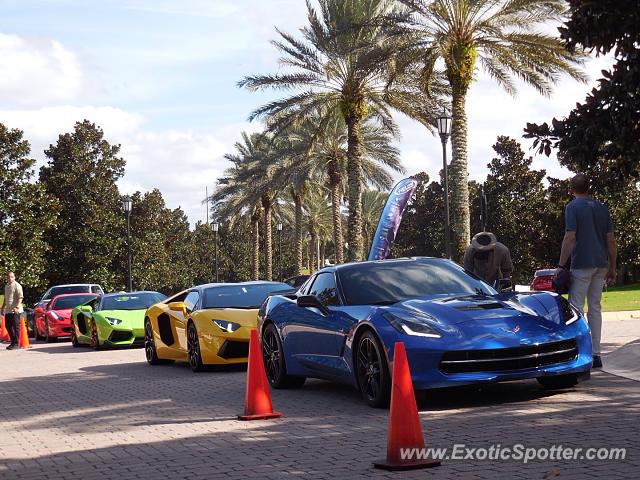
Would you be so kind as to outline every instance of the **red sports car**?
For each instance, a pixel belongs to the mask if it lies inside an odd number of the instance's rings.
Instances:
[[[552,284],[552,280],[556,272],[556,269],[542,269],[535,272],[533,280],[531,284],[531,290],[536,291],[553,291]]]
[[[63,294],[55,296],[44,308],[44,314],[34,317],[35,339],[43,339],[48,342],[55,341],[58,337],[71,337],[71,310],[80,305],[97,297],[98,295],[90,293],[78,293],[74,294]]]

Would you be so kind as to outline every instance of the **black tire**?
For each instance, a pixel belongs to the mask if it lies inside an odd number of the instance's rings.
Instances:
[[[71,328],[72,328],[71,335],[71,343],[74,348],[79,348],[80,346],[79,342],[78,341],[75,328],[75,325],[72,321]]]
[[[356,343],[357,347],[355,353],[355,366],[358,385],[361,395],[368,405],[377,408],[381,408],[388,407],[390,399],[391,385],[389,370],[383,348],[378,339],[372,332],[367,330],[359,336]]]
[[[579,380],[578,375],[572,374],[567,375],[563,375],[540,377],[537,378],[538,382],[546,389],[562,389],[571,388],[578,384]]]
[[[153,335],[153,331],[151,323],[148,317],[145,321],[145,342],[144,346],[146,359],[149,365],[155,365],[170,364],[174,362],[171,360],[162,359],[158,358],[154,340]]]
[[[101,349],[97,328],[97,326],[94,320],[92,320],[91,323],[91,347],[95,350],[97,351]]]
[[[38,329],[37,324],[34,319],[34,340],[36,340],[37,341],[42,339],[42,338],[39,333]]]
[[[276,328],[272,323],[268,323],[263,329],[262,338],[262,355],[267,378],[271,386],[278,389],[289,388],[300,388],[305,382],[307,377],[299,376],[292,376],[287,374],[286,366],[283,353],[282,343],[278,332]]]
[[[193,372],[201,372],[205,370],[205,366],[202,360],[202,358],[197,330],[193,322],[189,322],[187,329],[187,340],[188,360],[189,366]]]
[[[49,327],[48,322],[49,321],[45,320],[45,328],[44,341],[47,343],[53,343],[57,341],[58,340],[54,337],[51,337],[49,334]]]

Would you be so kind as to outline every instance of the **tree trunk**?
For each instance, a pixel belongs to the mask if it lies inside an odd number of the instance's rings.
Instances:
[[[467,142],[466,93],[467,89],[463,87],[457,88],[452,88],[452,130],[451,134],[452,152],[452,161],[448,172],[450,179],[450,198],[452,219],[451,224],[452,242],[452,255],[454,260],[461,263],[464,252],[470,241],[470,223],[468,179]]]
[[[356,117],[345,118],[347,126],[348,134],[347,165],[348,189],[349,208],[348,229],[348,238],[349,248],[348,252],[350,261],[357,261],[363,259],[362,218],[362,197],[363,187],[362,162],[363,150],[361,132],[361,119]]]
[[[294,192],[293,197],[295,208],[295,265],[296,275],[302,274],[303,266],[303,220],[302,195],[298,192]]]
[[[331,160],[329,164],[329,175],[331,192],[332,212],[333,238],[336,264],[340,264],[344,263],[344,257],[343,253],[344,241],[342,229],[342,221],[340,208],[342,179],[335,160]]]
[[[310,241],[310,255],[309,253],[310,261],[310,273],[314,272],[318,269],[317,264],[318,260],[317,255],[317,235],[315,230],[311,230],[310,233],[311,240]]]
[[[265,268],[265,279],[268,281],[272,281],[273,275],[273,262],[272,239],[272,199],[264,197],[262,201],[265,216],[264,233]]]
[[[259,214],[254,213],[252,217],[252,231],[253,241],[252,264],[252,280],[259,280],[259,229],[259,221],[260,219]]]

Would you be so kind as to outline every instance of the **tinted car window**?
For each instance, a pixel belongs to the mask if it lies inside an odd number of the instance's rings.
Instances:
[[[317,275],[309,291],[309,295],[314,295],[320,299],[325,305],[339,305],[336,283],[333,273],[328,272],[326,273],[321,273]]]
[[[155,292],[148,293],[129,293],[103,297],[101,308],[101,310],[140,310],[145,309],[156,303],[161,301],[165,298],[162,294]]]
[[[104,293],[101,287],[97,285],[93,285],[92,287],[91,285],[91,292],[94,293],[98,294],[102,294]]]
[[[469,275],[459,265],[440,259],[422,259],[356,264],[339,269],[338,274],[347,305],[389,304],[412,298],[446,294],[487,294],[492,295],[497,293],[493,288],[481,280]]]
[[[93,311],[99,310],[100,302],[100,297],[99,297],[94,300],[87,303],[87,305],[91,307]]]
[[[81,295],[59,298],[54,301],[53,305],[51,305],[51,309],[55,310],[70,309],[75,308],[75,307],[87,302],[95,297],[95,295],[88,294],[86,295]]]
[[[197,291],[190,291],[186,296],[184,300],[184,305],[185,303],[186,308],[189,312],[193,311],[199,299],[199,295]]]
[[[89,293],[89,285],[76,285],[74,286],[64,286],[52,287],[42,300],[47,300],[52,298],[58,295],[64,294],[81,293]]]
[[[556,272],[556,270],[554,269],[548,269],[544,270],[540,270],[536,271],[534,275],[535,277],[546,276],[554,276]]]
[[[203,292],[203,303],[202,308],[225,308],[256,309],[260,307],[265,299],[270,295],[278,293],[288,292],[292,292],[291,287],[284,283],[270,283],[266,284],[254,284],[236,285],[214,286],[206,288]]]

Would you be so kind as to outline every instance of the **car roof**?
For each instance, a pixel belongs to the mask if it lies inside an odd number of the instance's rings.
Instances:
[[[100,286],[99,284],[93,283],[74,283],[70,284],[63,284],[55,285],[49,288],[63,287],[76,286]]]
[[[79,293],[60,294],[55,296],[51,299],[52,301],[56,299],[69,297],[82,296],[92,295],[95,296],[99,296],[99,294],[91,292],[81,292]]]
[[[267,281],[259,280],[257,281],[238,282],[230,283],[211,283],[199,285],[192,288],[204,289],[216,287],[234,286],[255,285],[274,285],[285,284],[284,282],[272,281]]]
[[[159,292],[155,291],[134,291],[132,292],[117,292],[106,294],[99,296],[102,298],[110,298],[120,296],[132,295],[141,294],[158,294],[163,295]]]
[[[410,262],[411,263],[415,263],[422,260],[433,260],[450,261],[450,260],[443,258],[423,256],[416,256],[414,257],[406,257],[389,259],[357,262],[351,262],[338,265],[334,265],[329,267],[325,267],[317,271],[316,273],[323,272],[329,272],[334,271],[356,269],[360,267],[375,264],[394,264]]]

